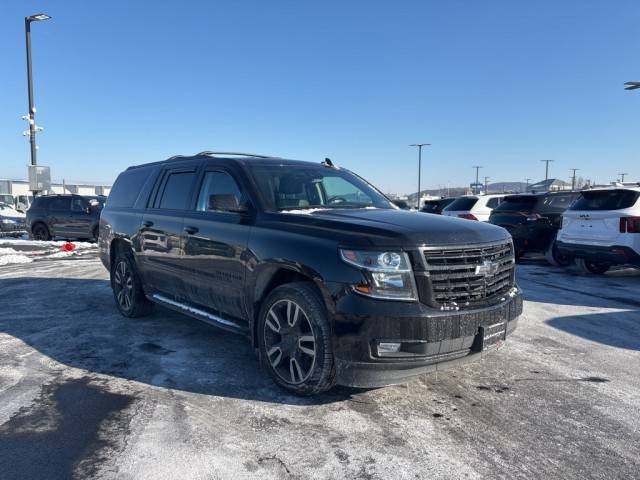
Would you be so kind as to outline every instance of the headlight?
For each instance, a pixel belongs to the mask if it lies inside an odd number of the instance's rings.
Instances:
[[[417,300],[417,292],[413,275],[407,254],[403,252],[387,251],[362,251],[339,249],[342,260],[349,264],[360,268],[367,280],[366,284],[352,286],[354,290],[361,294],[376,298],[411,301]]]

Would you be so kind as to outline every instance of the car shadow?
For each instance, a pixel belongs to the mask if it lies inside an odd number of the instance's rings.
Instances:
[[[246,338],[220,330],[199,321],[158,306],[150,316],[137,319],[124,318],[117,311],[108,280],[98,279],[20,277],[0,280],[0,331],[17,338],[48,357],[67,366],[165,388],[202,394],[296,405],[324,404],[348,399],[362,390],[339,387],[325,394],[309,397],[295,396],[276,386],[259,364],[257,357]]]
[[[610,346],[631,350],[640,350],[640,314],[636,311],[612,312],[588,314],[552,318],[546,321],[549,326],[588,340]]]

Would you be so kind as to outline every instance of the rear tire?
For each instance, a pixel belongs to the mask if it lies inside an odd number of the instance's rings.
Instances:
[[[36,223],[32,228],[32,238],[35,240],[46,241],[50,241],[51,237],[48,227],[42,223]]]
[[[280,286],[271,292],[263,303],[259,316],[258,327],[258,343],[261,363],[276,383],[283,388],[298,395],[315,395],[331,389],[335,384],[335,370],[332,346],[332,329],[328,319],[325,306],[313,284],[305,282],[297,282]]]
[[[601,275],[607,272],[611,267],[611,265],[606,263],[599,263],[587,261],[581,258],[577,258],[575,261],[576,265],[585,273],[597,275]]]
[[[556,243],[554,239],[544,253],[545,257],[549,264],[554,266],[565,267],[569,266],[572,262],[572,259],[570,257],[563,255],[558,251]]]
[[[153,305],[146,297],[143,290],[142,283],[136,268],[135,261],[131,252],[121,251],[116,256],[111,267],[111,284],[117,308],[124,317],[135,318],[146,316],[152,311]]]

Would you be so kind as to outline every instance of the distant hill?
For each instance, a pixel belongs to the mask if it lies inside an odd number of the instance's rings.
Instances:
[[[488,193],[504,193],[502,192],[516,193],[525,192],[526,182],[497,182],[488,184]],[[436,196],[447,196],[447,194],[452,197],[460,196],[469,193],[469,187],[451,187],[449,188],[420,190],[423,197],[425,195]],[[415,204],[417,194],[415,192],[408,195],[409,203],[414,202]]]

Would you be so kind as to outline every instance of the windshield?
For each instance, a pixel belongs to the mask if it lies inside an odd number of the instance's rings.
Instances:
[[[460,197],[456,199],[443,210],[448,211],[464,211],[471,210],[478,201],[478,197]]]
[[[331,168],[319,165],[265,165],[261,166],[253,166],[250,170],[267,210],[278,211],[309,209],[382,208],[387,209],[396,208],[380,192],[356,175],[346,170]]]
[[[501,204],[495,208],[494,212],[527,212],[532,211],[537,201],[537,197],[533,196],[511,196],[505,198]]]
[[[613,210],[629,208],[635,204],[640,194],[640,193],[632,190],[621,190],[616,190],[584,191],[574,204],[569,208],[572,210],[589,211],[602,210]]]
[[[0,194],[0,202],[7,204],[13,204],[14,200],[13,196],[9,194]]]

